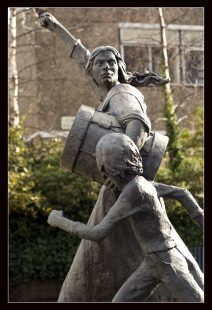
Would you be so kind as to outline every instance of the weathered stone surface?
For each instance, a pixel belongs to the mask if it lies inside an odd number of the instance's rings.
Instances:
[[[179,301],[203,301],[203,292],[199,285],[202,285],[202,274],[193,257],[188,256],[179,236],[175,232],[167,217],[165,209],[161,204],[160,197],[166,196],[170,198],[179,200],[187,209],[192,218],[202,225],[203,213],[191,195],[185,189],[149,182],[142,176],[143,170],[141,157],[139,151],[143,151],[151,130],[151,123],[146,113],[146,106],[143,95],[133,86],[162,85],[168,82],[152,72],[138,73],[129,73],[118,51],[110,46],[101,46],[94,49],[91,53],[50,14],[45,13],[40,15],[41,25],[57,33],[71,50],[71,56],[85,71],[86,75],[92,84],[101,103],[97,111],[113,115],[120,124],[125,134],[115,133],[103,136],[97,145],[97,166],[108,186],[118,189],[114,192],[103,185],[97,202],[91,216],[88,226],[82,223],[74,222],[63,217],[61,211],[52,210],[47,221],[52,226],[60,228],[83,239],[95,241],[97,243],[82,242],[69,272],[60,293],[59,302],[76,301],[146,301],[149,295],[158,284],[163,284],[170,288]],[[90,107],[87,112],[83,105],[85,117],[79,118],[79,138],[70,130],[70,135],[73,140],[73,157],[70,151],[70,170],[75,170],[85,138],[85,134],[89,131],[89,122],[95,114]],[[154,156],[144,168],[149,170],[155,166],[155,158],[159,153],[162,158],[164,150],[158,141]],[[62,159],[62,163],[67,169],[69,162],[69,153],[71,146],[68,139]],[[96,133],[91,131],[88,138],[88,146]],[[82,165],[82,175],[86,170],[87,160]],[[101,122],[108,128],[108,121],[102,118]],[[130,216],[130,221],[120,222]],[[173,296],[170,292],[167,302]],[[152,145],[158,140],[156,135]],[[113,297],[119,286],[119,292]],[[113,234],[108,235],[113,227]],[[83,151],[89,151],[89,147]],[[124,282],[128,277],[132,274],[128,280]],[[157,293],[153,300],[157,299]]]

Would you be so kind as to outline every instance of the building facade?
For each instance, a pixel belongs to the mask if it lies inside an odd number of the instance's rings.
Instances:
[[[29,10],[25,13],[17,15],[17,59],[19,78],[19,104],[21,115],[25,116],[26,137],[38,131],[53,132],[67,132],[79,108],[82,104],[98,108],[99,102],[89,85],[82,69],[71,59],[64,43],[56,34],[40,27],[38,18],[33,10]],[[158,8],[152,7],[133,7],[129,8],[111,7],[103,8],[43,8],[55,16],[72,34],[75,38],[80,39],[84,46],[91,50],[100,45],[110,45],[119,50],[127,65],[127,70],[143,72],[147,70],[160,74],[160,57],[161,51],[159,17]],[[204,14],[203,8],[172,8],[163,8],[164,18],[167,25],[167,36],[171,84],[175,103],[177,107],[177,116],[181,121],[180,125],[192,128],[191,116],[196,107],[203,105],[203,92],[204,80],[203,54],[204,44],[203,40],[204,28],[203,18]],[[164,96],[161,87],[141,87],[148,109],[148,114],[151,121],[153,130],[164,131]]]

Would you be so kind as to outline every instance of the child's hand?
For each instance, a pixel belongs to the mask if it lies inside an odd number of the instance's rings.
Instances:
[[[48,217],[48,221],[47,219],[48,224],[49,224],[53,227],[57,227],[57,223],[59,218],[63,217],[63,211],[61,210],[52,210]]]

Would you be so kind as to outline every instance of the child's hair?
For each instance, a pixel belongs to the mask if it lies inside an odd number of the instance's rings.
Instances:
[[[96,159],[98,168],[100,172],[105,174],[108,176],[117,176],[123,178],[130,178],[136,175],[142,175],[143,171],[142,160],[138,149],[134,142],[130,139],[127,135],[119,133],[111,133],[103,136],[99,141],[96,147]]]

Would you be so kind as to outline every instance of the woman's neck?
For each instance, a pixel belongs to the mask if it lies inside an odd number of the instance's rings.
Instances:
[[[102,103],[105,99],[108,93],[115,85],[119,84],[121,83],[117,81],[116,84],[112,85],[114,84],[108,83],[106,85],[106,83],[100,87],[99,88],[99,94],[100,100]]]

